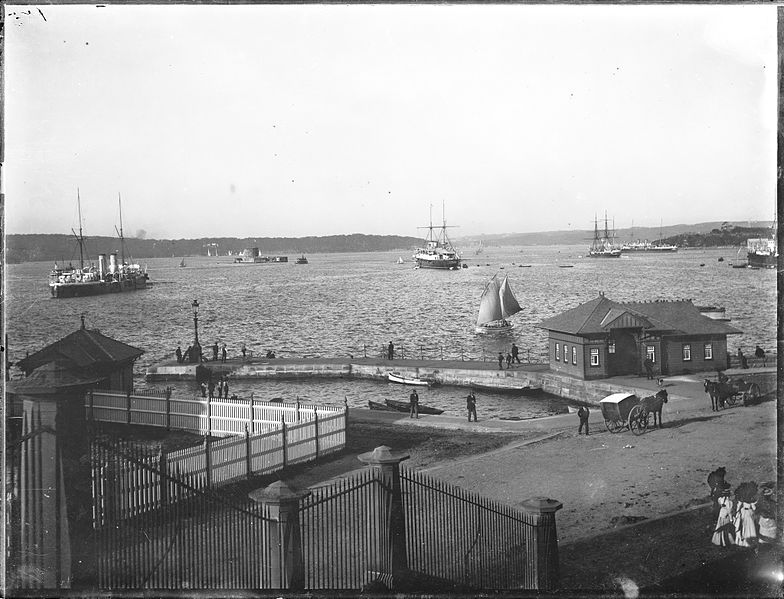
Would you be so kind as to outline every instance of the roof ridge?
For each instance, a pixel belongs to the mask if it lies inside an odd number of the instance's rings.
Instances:
[[[598,309],[602,304],[604,300],[614,303],[614,302],[602,294],[596,299],[599,299],[595,307],[588,313],[586,317],[581,324],[577,328],[577,332],[581,331],[590,318],[595,314]],[[604,318],[605,314],[602,318]]]

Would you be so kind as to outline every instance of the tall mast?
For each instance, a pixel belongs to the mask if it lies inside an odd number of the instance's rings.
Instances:
[[[84,269],[83,248],[84,244],[84,240],[82,228],[82,221],[80,203],[80,192],[78,187],[77,189],[77,204],[78,208],[79,228],[79,232],[78,236],[72,229],[72,231],[77,240],[79,246],[80,256],[80,269]]]
[[[121,196],[118,191],[119,218],[120,223],[120,227],[118,233],[120,238],[121,244],[121,264],[125,265],[125,250],[123,230],[122,217],[121,200]],[[117,230],[116,226],[115,228],[116,232]]]

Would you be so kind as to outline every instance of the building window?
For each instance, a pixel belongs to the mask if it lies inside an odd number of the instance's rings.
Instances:
[[[610,341],[608,345],[608,353],[611,354],[615,354],[616,352],[616,345],[614,341]]]
[[[705,343],[704,346],[704,359],[707,360],[713,360],[712,343]]]
[[[560,343],[556,342],[555,345],[555,359],[556,361],[560,361]]]
[[[597,348],[591,348],[590,351],[590,365],[593,366],[599,366],[599,349]]]
[[[654,363],[656,362],[656,357],[655,346],[650,345],[646,345],[646,358],[651,360],[650,361]]]
[[[684,362],[687,361],[691,361],[691,348],[690,344],[683,344],[682,347],[682,359]]]
[[[569,360],[568,355],[568,345],[564,343],[563,348],[563,360],[565,364],[568,364]]]
[[[577,355],[576,346],[572,346],[572,364],[576,365],[577,363]]]

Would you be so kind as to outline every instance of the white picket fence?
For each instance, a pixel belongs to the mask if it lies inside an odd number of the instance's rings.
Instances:
[[[230,399],[199,399],[174,397],[167,391],[128,394],[116,391],[90,391],[85,398],[86,418],[94,421],[164,427],[168,429],[177,429],[212,436],[227,436],[278,429],[282,423],[294,424],[319,418],[323,419],[336,414],[346,414],[346,407],[306,403],[279,403],[254,400]]]
[[[296,403],[283,404],[257,401],[176,399],[167,393],[136,395],[129,395],[119,392],[94,391],[85,397],[86,416],[96,421],[154,426],[165,426],[205,434],[204,442],[196,446],[156,456],[145,455],[112,467],[107,462],[95,467],[93,484],[104,485],[105,476],[117,477],[114,489],[119,489],[118,494],[111,502],[112,517],[127,518],[159,507],[164,497],[176,497],[175,483],[158,474],[163,473],[172,479],[181,480],[198,489],[219,486],[251,476],[266,475],[295,464],[311,461],[343,449],[346,444],[347,407]]]

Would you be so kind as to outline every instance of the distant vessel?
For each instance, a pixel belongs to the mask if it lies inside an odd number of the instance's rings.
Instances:
[[[295,262],[297,264],[308,264],[308,261],[306,257],[302,253],[301,257],[297,258]]]
[[[475,253],[477,255],[481,254],[483,252],[484,248],[482,240],[480,240],[479,243],[478,247],[476,248]]]
[[[283,263],[288,262],[288,257],[284,256],[263,256],[261,255],[258,247],[244,249],[234,260],[235,263],[253,263],[257,264],[262,263]]]
[[[777,230],[776,222],[774,222],[770,237],[764,238],[747,239],[747,262],[749,267],[758,269],[763,268],[765,269],[777,267],[778,257]]]
[[[404,259],[401,257],[399,257],[397,261],[397,264],[404,264]]]
[[[181,267],[186,267],[186,262],[184,257],[183,256],[179,265]]]
[[[78,268],[71,264],[67,266],[55,266],[50,275],[50,291],[53,298],[64,298],[88,296],[144,289],[148,287],[148,273],[137,264],[127,263],[125,257],[125,245],[122,224],[122,214],[120,201],[120,227],[117,231],[120,239],[121,249],[121,259],[118,263],[118,253],[114,252],[109,255],[108,267],[105,254],[99,254],[97,267],[91,264],[85,266],[84,254],[85,250],[85,240],[83,233],[79,190],[77,196],[79,224],[79,234],[72,230],[78,244],[80,256]]]
[[[498,330],[509,330],[513,325],[506,319],[522,310],[513,292],[506,275],[501,283],[495,275],[486,286],[482,295],[476,325],[476,332],[486,332]]]
[[[662,227],[660,223],[660,233],[658,241],[654,242],[651,242],[647,240],[638,240],[622,245],[622,251],[627,252],[647,252],[660,253],[677,252],[679,248],[675,245],[663,243]]]
[[[589,256],[596,258],[616,258],[621,257],[622,249],[616,245],[614,231],[611,235],[608,229],[608,220],[605,212],[604,225],[604,232],[601,236],[598,226],[598,219],[595,218],[595,229],[593,242],[589,249]]]
[[[444,217],[442,227],[434,227],[432,223],[432,205],[431,212],[430,225],[427,227],[420,227],[428,229],[424,247],[418,248],[413,256],[419,268],[443,269],[454,270],[459,269],[461,264],[461,258],[453,246],[447,235],[447,225]]]

